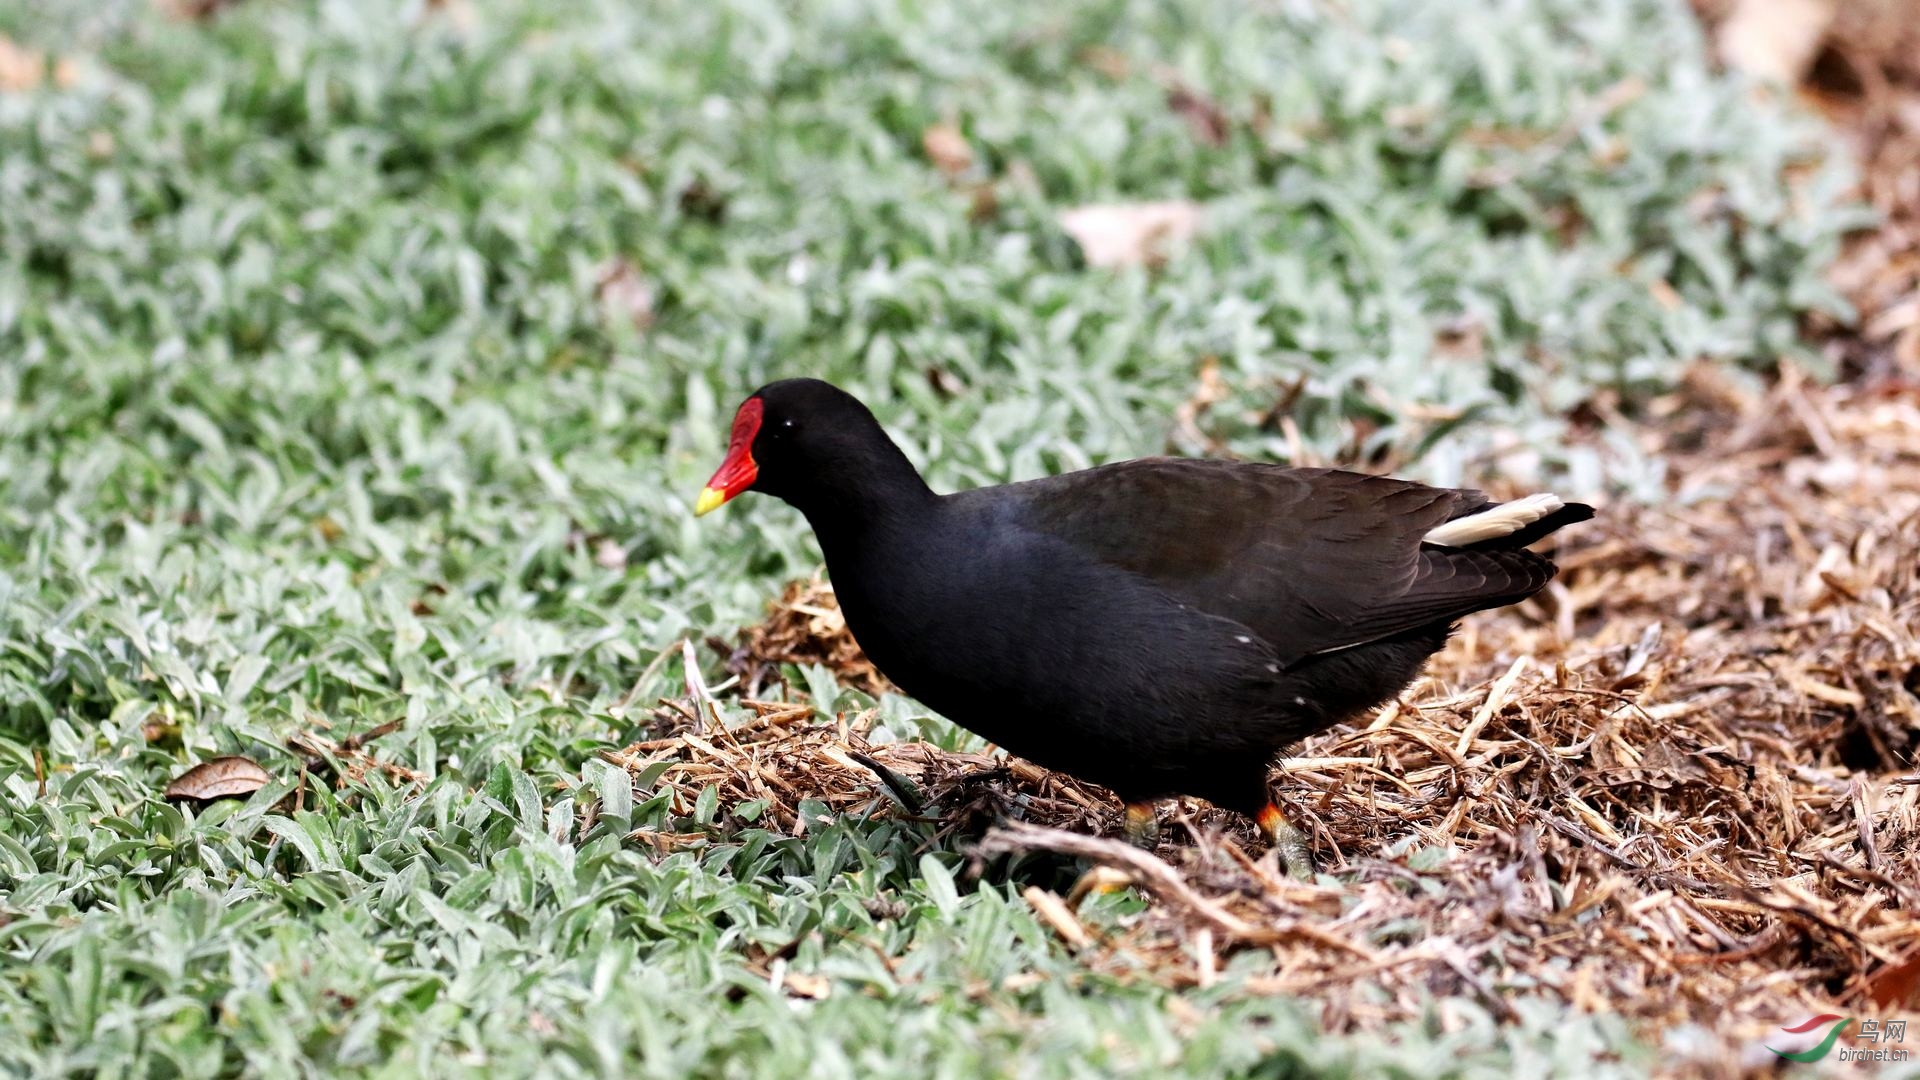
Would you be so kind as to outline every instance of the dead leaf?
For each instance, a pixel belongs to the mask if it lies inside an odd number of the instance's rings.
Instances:
[[[1812,64],[1835,13],[1835,0],[1738,0],[1717,34],[1720,54],[1729,66],[1755,77],[1789,86],[1798,83]]]
[[[624,570],[627,565],[627,555],[623,546],[611,538],[601,538],[594,547],[594,560],[600,567],[610,570]]]
[[[155,7],[163,14],[182,21],[198,21],[210,19],[222,10],[235,4],[239,0],[155,0]]]
[[[1433,351],[1436,356],[1452,360],[1480,360],[1485,356],[1486,326],[1480,319],[1472,315],[1463,313],[1436,325],[1434,333]]]
[[[782,981],[783,987],[790,995],[813,1000],[825,999],[830,994],[831,984],[826,978],[816,975],[791,971],[784,971]]]
[[[943,400],[952,400],[962,395],[966,389],[965,383],[945,369],[937,365],[927,367],[925,374],[927,381],[932,390]]]
[[[1895,1010],[1920,1009],[1920,949],[1915,949],[1900,960],[1883,967],[1870,978],[1868,984],[1868,997],[1882,1009]]]
[[[1655,301],[1664,309],[1668,311],[1675,311],[1684,306],[1684,299],[1678,291],[1669,283],[1662,279],[1654,279],[1649,286],[1649,291]]]
[[[39,51],[23,47],[0,35],[0,91],[21,93],[31,91],[39,87],[46,77],[46,57]]]
[[[974,157],[971,147],[964,135],[954,125],[943,123],[926,128],[922,136],[922,148],[929,161],[950,180],[956,178],[967,172],[973,165]]]
[[[652,326],[654,319],[654,291],[652,285],[635,264],[623,257],[617,257],[602,265],[597,276],[595,293],[602,307],[603,315],[608,322],[624,321],[637,330],[644,331]]]
[[[1199,205],[1188,200],[1145,203],[1089,205],[1062,212],[1059,224],[1078,243],[1089,266],[1107,268],[1133,265],[1159,266],[1191,242],[1201,224],[1202,211]]]
[[[1208,146],[1221,147],[1227,142],[1229,131],[1229,120],[1223,109],[1214,101],[1182,84],[1174,83],[1167,91],[1167,102],[1169,109],[1184,119],[1196,140]]]
[[[0,35],[0,93],[28,93],[48,84],[60,89],[70,89],[85,81],[93,69],[91,64],[85,60],[64,56],[49,57],[41,51],[20,45]]]
[[[246,796],[268,784],[272,779],[271,775],[256,762],[245,756],[231,755],[214,758],[190,769],[169,783],[163,792],[163,797],[170,800],[181,799],[204,802],[225,798]]]
[[[69,89],[79,84],[86,75],[87,67],[82,61],[69,57],[58,57],[53,62],[52,83],[60,89]]]

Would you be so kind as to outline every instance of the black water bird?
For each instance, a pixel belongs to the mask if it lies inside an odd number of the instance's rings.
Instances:
[[[1551,559],[1525,547],[1594,511],[1546,493],[1497,504],[1482,494],[1339,470],[1168,458],[1130,460],[1037,480],[939,495],[931,490],[861,401],[823,381],[796,378],[765,385],[739,405],[725,459],[695,504],[702,515],[746,490],[777,496],[801,511],[818,537],[848,627],[870,659],[892,682],[958,724],[1034,762],[1110,788],[1127,803],[1127,832],[1137,840],[1152,837],[1154,800],[1184,793],[1254,817],[1297,875],[1308,869],[1306,844],[1268,798],[1268,769],[1279,749],[1374,708],[1402,692],[1466,614],[1520,602],[1545,587],[1556,571]]]

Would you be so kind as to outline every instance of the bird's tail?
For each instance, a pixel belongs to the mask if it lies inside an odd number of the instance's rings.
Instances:
[[[1497,505],[1453,519],[1427,532],[1422,539],[1424,543],[1440,547],[1502,550],[1526,547],[1567,525],[1592,518],[1595,512],[1591,506],[1579,503],[1569,503],[1550,493],[1540,493]]]

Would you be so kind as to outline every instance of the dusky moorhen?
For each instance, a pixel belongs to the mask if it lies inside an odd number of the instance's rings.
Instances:
[[[1296,876],[1309,872],[1306,844],[1268,798],[1268,768],[1280,748],[1373,708],[1403,691],[1464,615],[1523,601],[1553,578],[1554,563],[1524,547],[1594,511],[1545,493],[1498,504],[1479,493],[1333,469],[1171,458],[1129,460],[1038,480],[937,495],[859,400],[822,380],[791,379],[765,385],[739,405],[725,458],[694,506],[702,515],[749,489],[778,497],[801,511],[817,536],[849,629],[879,671],[926,705],[1015,754],[1110,788],[1127,803],[1126,832],[1137,841],[1152,839],[1156,798],[1189,794],[1255,818]]]

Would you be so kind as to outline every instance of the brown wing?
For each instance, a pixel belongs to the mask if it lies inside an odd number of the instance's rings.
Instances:
[[[1129,461],[1002,488],[1020,524],[1056,537],[1103,561],[1136,573],[1198,609],[1239,622],[1264,638],[1284,664],[1518,601],[1541,589],[1554,574],[1550,561],[1527,551],[1437,548],[1420,543],[1427,530],[1492,504],[1483,494],[1330,469],[1294,469],[1257,464],[1159,458]]]

